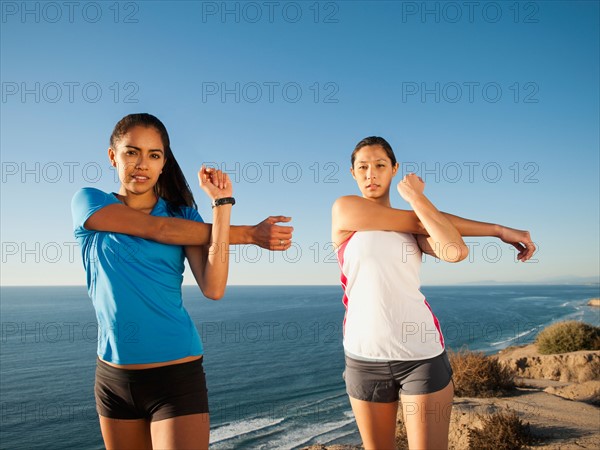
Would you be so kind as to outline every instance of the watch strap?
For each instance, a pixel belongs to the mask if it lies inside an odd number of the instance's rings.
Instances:
[[[227,204],[235,205],[235,198],[233,197],[223,197],[225,198],[221,198],[215,199],[213,200],[212,205],[213,208],[219,206]]]

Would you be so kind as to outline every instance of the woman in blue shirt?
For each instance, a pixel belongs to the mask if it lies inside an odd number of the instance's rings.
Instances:
[[[149,114],[130,114],[118,122],[112,134],[108,154],[111,164],[117,169],[121,185],[118,193],[106,193],[94,188],[83,188],[73,196],[72,209],[75,235],[81,248],[89,295],[93,301],[99,328],[95,395],[103,438],[107,449],[120,448],[207,448],[209,443],[209,421],[207,391],[202,362],[203,346],[197,331],[182,303],[181,288],[186,257],[198,285],[206,297],[217,300],[224,294],[228,273],[230,244],[254,243],[270,249],[284,250],[290,247],[292,228],[275,224],[291,219],[279,216],[270,217],[256,226],[230,227],[231,210],[234,202],[230,178],[220,171],[203,166],[198,173],[199,185],[213,203],[213,224],[205,224],[196,210],[192,193],[171,150],[167,130],[160,120]]]

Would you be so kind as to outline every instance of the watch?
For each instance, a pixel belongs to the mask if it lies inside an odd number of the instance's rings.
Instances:
[[[227,204],[235,205],[235,199],[232,197],[223,197],[225,198],[221,198],[215,199],[213,200],[212,205],[213,208],[219,206]]]

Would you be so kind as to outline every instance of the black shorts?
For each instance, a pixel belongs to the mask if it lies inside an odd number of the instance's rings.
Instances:
[[[445,388],[451,380],[453,373],[445,349],[442,354],[428,359],[412,361],[366,361],[354,359],[346,356],[346,366],[343,376],[346,383],[346,389],[349,396],[356,399],[373,402],[387,403],[399,400],[399,393],[410,395],[416,395],[433,393]]]
[[[205,376],[202,364],[202,358],[194,361],[148,369],[142,369],[136,370],[115,368],[98,359],[97,363],[95,383],[95,395],[98,414],[108,418],[128,420],[137,419],[147,419],[154,421],[191,414],[208,413],[208,399]]]

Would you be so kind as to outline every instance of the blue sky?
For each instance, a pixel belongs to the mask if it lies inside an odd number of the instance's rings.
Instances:
[[[210,221],[210,204],[197,186],[195,173],[203,162],[214,162],[229,171],[235,183],[234,224],[255,224],[271,213],[293,216],[295,247],[284,255],[239,246],[232,257],[230,284],[337,284],[340,273],[330,245],[330,207],[337,196],[359,193],[349,173],[349,156],[355,144],[366,135],[382,135],[393,145],[403,173],[414,170],[426,180],[426,193],[439,209],[465,217],[529,230],[540,249],[533,262],[516,264],[512,248],[496,240],[469,238],[471,260],[452,265],[425,258],[422,284],[449,284],[477,282],[568,282],[599,280],[599,2],[480,2],[469,7],[462,2],[108,2],[2,2],[1,39],[1,197],[2,285],[84,284],[85,276],[71,230],[70,199],[79,187],[92,186],[108,191],[119,190],[106,155],[108,139],[116,121],[130,112],[149,112],[162,119],[170,132],[173,150],[194,190],[200,213]],[[400,209],[409,207],[396,193],[391,203]]]

